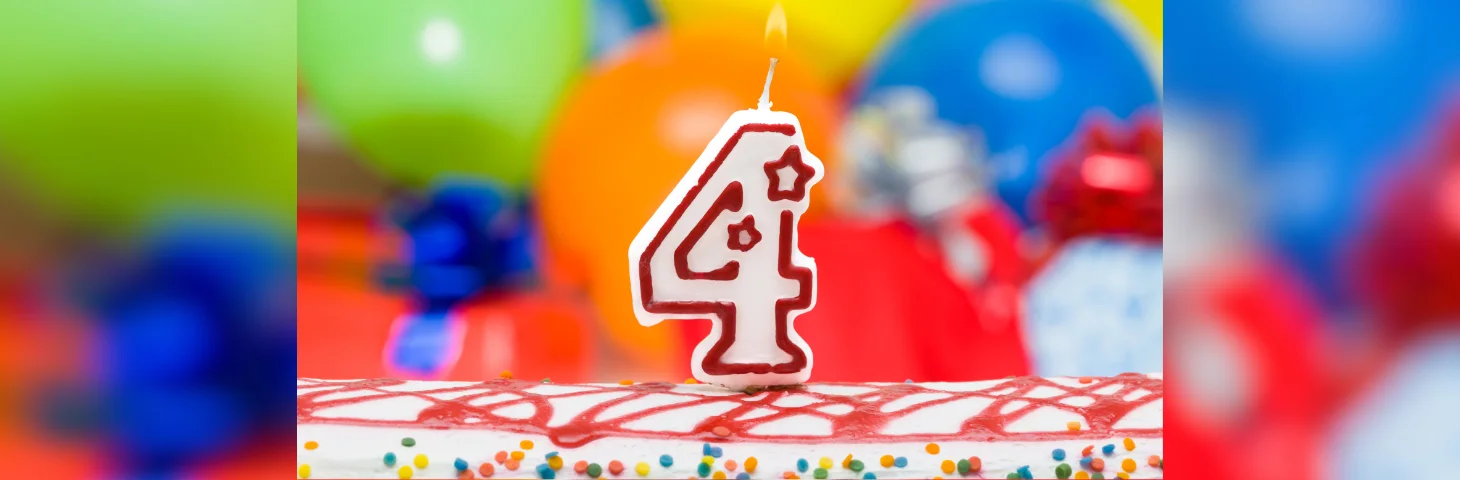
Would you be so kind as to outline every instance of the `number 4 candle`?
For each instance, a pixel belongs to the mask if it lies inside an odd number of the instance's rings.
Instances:
[[[696,380],[737,388],[761,385],[791,385],[807,381],[812,367],[812,350],[793,329],[795,317],[815,306],[815,262],[798,250],[797,225],[808,205],[810,189],[823,177],[823,164],[806,149],[799,121],[793,114],[770,110],[769,91],[777,59],[772,58],[758,108],[734,112],[631,243],[629,257],[634,312],[642,325],[651,326],[667,319],[707,319],[713,322],[710,335],[694,349],[691,368]],[[766,36],[771,37],[780,12],[777,6]],[[779,16],[780,34],[784,35],[784,16]]]

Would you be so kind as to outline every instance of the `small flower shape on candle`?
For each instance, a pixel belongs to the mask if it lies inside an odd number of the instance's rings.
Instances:
[[[728,248],[742,252],[747,252],[753,248],[761,239],[761,233],[755,228],[754,216],[746,216],[742,221],[728,225]]]

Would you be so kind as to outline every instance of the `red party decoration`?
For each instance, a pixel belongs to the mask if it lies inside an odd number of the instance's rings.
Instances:
[[[816,365],[811,381],[965,381],[1029,374],[1028,360],[1018,323],[1005,319],[985,320],[981,296],[956,282],[944,267],[936,245],[920,236],[911,225],[897,222],[873,223],[842,220],[804,223],[801,227],[800,248],[818,263],[818,299],[816,308],[798,318],[795,325],[804,340],[815,347]],[[708,334],[708,322],[685,322],[682,343],[691,348]],[[1014,300],[1018,291],[1009,289]]]
[[[1036,194],[1031,206],[1035,216],[1046,223],[1056,242],[1084,235],[1126,235],[1160,240],[1162,233],[1162,141],[1160,120],[1153,116],[1139,116],[1129,125],[1120,125],[1118,121],[1104,116],[1092,116],[1087,119],[1075,140],[1060,151],[1045,187]]]
[[[1360,288],[1373,300],[1394,334],[1412,333],[1430,325],[1460,318],[1460,108],[1456,108],[1440,131],[1436,144],[1427,150],[1414,168],[1402,174],[1381,197],[1378,213],[1358,254]]]

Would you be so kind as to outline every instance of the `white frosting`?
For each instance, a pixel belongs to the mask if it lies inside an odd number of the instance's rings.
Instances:
[[[640,398],[631,400],[617,404],[605,410],[596,417],[595,421],[604,421],[658,407],[693,401],[695,397],[685,395],[653,394]]]
[[[611,459],[623,462],[626,470],[617,477],[635,480],[634,465],[643,460],[652,467],[648,478],[695,477],[704,438],[690,432],[739,408],[735,421],[755,420],[728,441],[715,443],[725,451],[713,468],[723,472],[727,458],[743,464],[746,457],[755,455],[760,465],[753,479],[779,478],[803,457],[814,466],[822,456],[833,460],[830,478],[861,478],[862,474],[840,467],[842,459],[850,453],[879,478],[956,477],[940,471],[941,461],[980,456],[983,472],[966,478],[1001,478],[1027,464],[1036,478],[1054,478],[1054,468],[1062,462],[1080,471],[1078,452],[1088,445],[1121,444],[1124,437],[1135,437],[1137,450],[1106,456],[1105,478],[1114,478],[1123,458],[1133,458],[1138,466],[1131,478],[1159,478],[1163,471],[1146,465],[1148,456],[1164,454],[1161,438],[1147,438],[1162,427],[1163,401],[1159,392],[1126,385],[1154,386],[1125,379],[1095,390],[1077,380],[1006,384],[1007,380],[980,382],[912,385],[927,391],[897,391],[902,384],[810,385],[804,391],[750,396],[703,385],[674,386],[673,393],[646,392],[616,385],[534,385],[518,393],[492,392],[491,383],[409,382],[388,387],[331,393],[314,388],[328,384],[312,380],[300,381],[298,391],[320,407],[308,415],[341,423],[300,423],[298,461],[311,466],[313,478],[396,478],[398,467],[409,465],[417,452],[430,456],[430,466],[416,471],[413,478],[455,478],[452,461],[462,457],[475,471],[484,461],[493,463],[496,478],[534,478],[546,452],[558,451],[568,465],[556,472],[559,479],[582,478],[570,466],[580,459],[606,466]],[[539,413],[533,401],[551,406],[548,428],[570,424],[595,408],[603,408],[593,422],[621,423],[619,432],[578,447],[562,447],[546,437],[493,429],[503,418],[527,420]],[[1003,431],[1029,440],[938,441],[941,454],[926,454],[927,436],[958,435],[968,418],[1012,414]],[[482,408],[482,414],[462,417],[460,427],[420,426],[356,426],[350,420],[416,422],[427,408],[448,400]],[[1133,401],[1138,405],[1113,425],[1113,432],[1093,438],[1068,431],[1068,422],[1077,422],[1084,433],[1092,427],[1081,409],[1098,401]],[[833,438],[835,418],[855,412],[889,417],[882,430],[855,443]],[[518,450],[521,439],[537,444],[515,473],[490,458],[498,451]],[[907,468],[882,468],[879,458],[887,454],[908,458]],[[865,408],[879,397],[903,395],[875,409]],[[1070,456],[1060,463],[1050,458],[1053,448],[1063,448]],[[396,467],[386,467],[381,458],[387,451],[397,454]],[[666,469],[657,462],[661,454],[673,455],[675,465]],[[402,437],[413,437],[419,444],[409,448],[400,445]],[[654,432],[654,438],[636,438],[633,432]],[[319,442],[315,450],[303,450],[304,441]],[[388,390],[409,393],[374,399]],[[355,403],[330,405],[330,397]],[[837,395],[834,400],[818,399],[814,395]],[[829,437],[824,441],[808,440],[804,437]],[[726,472],[729,479],[744,469]]]
[[[571,465],[580,460],[598,463],[605,468],[602,479],[643,479],[633,471],[639,461],[651,465],[650,479],[697,477],[696,467],[702,456],[702,441],[634,438],[603,438],[577,448],[558,448],[547,437],[479,429],[386,428],[307,424],[298,426],[297,462],[311,465],[312,478],[398,478],[397,468],[410,464],[416,453],[427,454],[430,464],[424,469],[414,469],[415,479],[457,478],[452,462],[462,457],[474,471],[485,461],[494,464],[494,478],[538,478],[535,467],[546,462],[543,455],[554,450],[564,458],[564,467],[556,472],[558,480],[589,478],[574,472]],[[1054,478],[1055,466],[1065,462],[1079,472],[1078,452],[1088,445],[1117,444],[1117,452],[1112,456],[1094,455],[1105,460],[1105,477],[1114,479],[1122,459],[1133,458],[1139,466],[1130,478],[1161,478],[1163,470],[1146,465],[1149,455],[1164,455],[1162,439],[1136,439],[1136,450],[1124,451],[1119,437],[1091,440],[1010,442],[940,442],[940,455],[927,454],[924,441],[857,443],[792,444],[747,442],[717,443],[725,454],[715,462],[713,470],[726,472],[728,479],[743,471],[745,458],[755,455],[759,465],[752,479],[779,479],[785,471],[795,471],[796,460],[804,458],[814,467],[821,457],[830,457],[835,464],[828,478],[840,479],[861,478],[862,474],[840,467],[841,461],[848,453],[864,462],[867,470],[881,479],[932,478],[980,478],[980,474],[962,477],[941,472],[941,461],[979,456],[982,463],[981,478],[1001,478],[1027,464],[1035,478]],[[536,443],[516,472],[510,472],[491,458],[498,451],[515,451],[523,439]],[[906,468],[883,468],[877,460],[883,455],[903,456],[909,461]],[[616,477],[607,473],[607,464],[618,459],[626,470]],[[396,467],[387,467],[381,459],[386,452],[394,452],[398,459]],[[1064,462],[1053,461],[1051,451],[1056,448],[1064,449],[1069,455]],[[674,462],[670,468],[661,467],[657,459],[663,454],[672,455]],[[418,442],[413,448],[400,446],[402,437],[412,437]],[[724,469],[727,458],[740,464],[733,473]],[[306,441],[319,442],[316,450],[304,450],[302,444]],[[810,479],[811,471],[797,474]]]

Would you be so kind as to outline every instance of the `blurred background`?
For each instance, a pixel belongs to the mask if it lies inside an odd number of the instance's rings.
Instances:
[[[290,467],[289,377],[483,379],[500,373],[558,382],[688,378],[688,350],[709,332],[704,321],[640,327],[631,314],[624,256],[629,241],[733,110],[753,108],[767,66],[762,33],[773,1],[551,0],[532,2],[260,2],[12,2],[0,7],[0,318],[0,433],[11,474],[65,478],[259,478]],[[1460,387],[1460,109],[1460,6],[1441,0],[1189,0],[1172,6],[1144,0],[783,0],[789,40],[771,91],[776,109],[796,114],[828,172],[801,227],[801,247],[821,267],[819,305],[796,324],[817,355],[814,381],[966,380],[1014,375],[1094,375],[1169,370],[1168,453],[1173,478],[1420,476],[1460,446],[1460,420],[1448,410]]]

